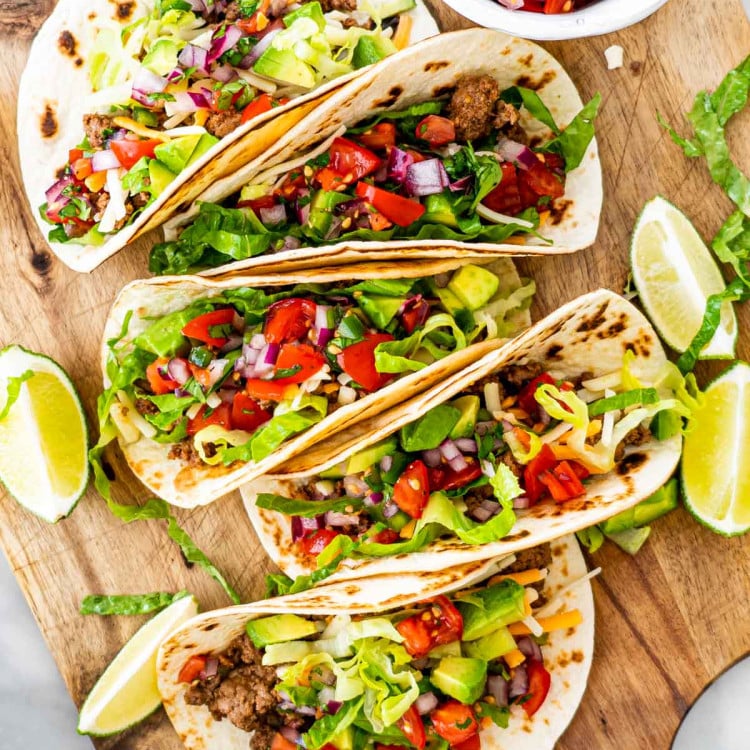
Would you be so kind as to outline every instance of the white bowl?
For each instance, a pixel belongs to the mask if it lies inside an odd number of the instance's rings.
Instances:
[[[482,26],[494,28],[515,36],[537,40],[558,40],[578,38],[603,34],[618,30],[634,24],[649,16],[668,0],[600,0],[579,10],[570,13],[554,14],[533,13],[521,10],[513,11],[504,7],[496,0],[443,0],[456,12]]]

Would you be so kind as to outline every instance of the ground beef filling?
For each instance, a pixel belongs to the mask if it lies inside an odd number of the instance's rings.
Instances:
[[[227,719],[240,729],[254,733],[250,741],[250,749],[255,750],[268,750],[274,735],[285,722],[278,708],[280,698],[274,689],[278,679],[275,667],[266,667],[261,664],[262,653],[253,646],[247,635],[243,634],[234,640],[223,654],[219,655],[219,670],[217,676],[194,682],[185,692],[185,702],[189,705],[206,705],[215,720]]]
[[[105,141],[109,134],[107,131],[112,131],[116,129],[113,118],[108,116],[93,114],[83,114],[83,125],[85,133],[89,143],[92,148],[99,148],[104,145]]]
[[[217,138],[223,138],[235,130],[241,123],[243,113],[233,109],[229,109],[212,113],[207,119],[205,125],[206,130]]]
[[[347,12],[351,12],[357,10],[357,0],[321,0],[322,11],[325,13],[332,11]]]

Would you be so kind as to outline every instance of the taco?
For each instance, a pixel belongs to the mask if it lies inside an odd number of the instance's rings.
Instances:
[[[188,750],[227,749],[359,748],[370,750],[377,747],[496,748],[518,750],[551,750],[575,713],[584,692],[593,654],[594,608],[584,560],[574,538],[568,536],[549,546],[501,560],[476,562],[436,573],[408,573],[321,587],[305,593],[206,613],[185,624],[162,645],[157,661],[158,683],[168,715]]]
[[[54,252],[74,270],[89,271],[141,233],[161,224],[180,202],[192,200],[214,182],[256,158],[355,72],[417,39],[437,33],[437,28],[420,0],[369,0],[360,7],[352,0],[319,0],[294,4],[286,0],[134,0],[126,2],[62,0],[42,27],[32,47],[19,90],[19,147],[25,186],[38,223]]]
[[[671,477],[680,455],[682,420],[688,413],[684,380],[668,361],[651,325],[629,301],[602,289],[572,301],[513,340],[409,402],[331,437],[324,450],[310,449],[279,468],[292,476],[262,477],[242,488],[246,509],[269,556],[291,578],[303,576],[297,586],[332,576],[333,580],[409,570],[434,570],[465,562],[510,553],[595,524],[649,497]]]
[[[137,281],[125,287],[116,299],[105,328],[102,361],[106,389],[98,404],[103,441],[116,436],[134,472],[153,491],[175,505],[190,506],[206,503],[269,470],[301,450],[326,442],[331,434],[397,404],[467,366],[530,323],[528,311],[534,282],[522,284],[510,259],[501,259],[487,266],[461,265],[458,260],[415,263],[352,265],[314,273],[216,278],[185,277]]]
[[[152,249],[149,268],[155,273],[179,273],[252,257],[254,265],[278,268],[279,262],[314,267],[322,257],[327,265],[365,258],[373,248],[390,251],[393,257],[430,257],[436,246],[463,255],[573,252],[594,242],[602,203],[601,171],[594,135],[594,121],[600,98],[597,94],[584,108],[575,86],[559,63],[538,45],[487,29],[472,29],[428,39],[385,60],[332,95],[326,103],[288,132],[264,157],[211,186],[187,212],[175,215],[165,227],[166,242]]]

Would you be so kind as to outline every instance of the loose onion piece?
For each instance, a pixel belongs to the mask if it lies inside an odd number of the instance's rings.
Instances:
[[[516,224],[521,227],[530,228],[534,227],[533,223],[524,219],[519,218],[496,212],[481,203],[479,203],[476,208],[477,213],[479,216],[497,224]]]

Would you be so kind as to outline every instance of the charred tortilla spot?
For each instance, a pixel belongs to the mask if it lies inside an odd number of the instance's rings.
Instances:
[[[203,626],[202,629],[205,632],[209,632],[213,630],[219,626],[219,625],[218,621],[213,623],[208,623]]]
[[[89,21],[94,21],[96,18],[97,17],[95,12],[91,12],[87,17]]]
[[[519,57],[518,60],[519,65],[526,67],[530,66],[533,60],[533,53],[529,53],[529,54]]]
[[[424,72],[434,72],[446,67],[451,64],[446,61],[440,61],[438,62],[428,62],[424,67]]]
[[[81,67],[83,64],[83,59],[79,57],[74,61],[74,65],[77,67]]]
[[[404,90],[399,86],[395,86],[390,89],[386,98],[377,101],[373,103],[373,107],[391,107],[395,105],[402,94]]]
[[[643,453],[639,452],[635,452],[627,455],[621,460],[617,466],[616,470],[619,475],[624,476],[643,465],[647,460],[647,456]]]
[[[116,20],[126,21],[130,19],[135,9],[135,4],[134,0],[128,0],[125,2],[116,2]]]
[[[584,318],[575,330],[578,333],[582,333],[591,331],[601,326],[605,323],[604,315],[609,305],[608,301],[603,302],[595,313],[589,317]]]
[[[625,330],[625,324],[621,319],[612,324],[607,328],[603,330],[597,331],[597,338],[602,339],[614,338]]]
[[[533,149],[538,147],[542,144],[544,139],[538,135],[533,135],[529,140],[529,147]]]
[[[442,98],[447,96],[451,94],[453,90],[453,86],[443,85],[445,86],[440,86],[433,89],[432,94],[433,98]]]
[[[548,70],[543,73],[539,79],[535,80],[529,76],[525,75],[520,76],[516,81],[516,85],[536,91],[542,89],[556,78],[556,71],[552,70]]]
[[[549,221],[552,225],[557,226],[565,219],[569,209],[573,206],[573,201],[568,199],[559,199],[559,200],[552,202],[549,207]]]
[[[71,32],[67,30],[63,30],[58,37],[58,47],[62,53],[70,57],[75,57],[77,53],[77,41]]]
[[[581,663],[584,659],[584,654],[579,650],[575,650],[571,655],[572,661],[576,663]],[[574,630],[574,628],[570,628],[570,630]]]
[[[46,104],[45,109],[40,120],[40,130],[43,137],[48,138],[55,136],[58,131],[58,124],[56,114],[54,110],[50,104]]]
[[[549,359],[561,359],[560,353],[563,349],[563,346],[558,344],[554,344],[547,349],[546,357]]]
[[[515,534],[509,535],[504,537],[503,541],[509,543],[515,541],[520,540],[530,535],[530,532],[525,529]]]

